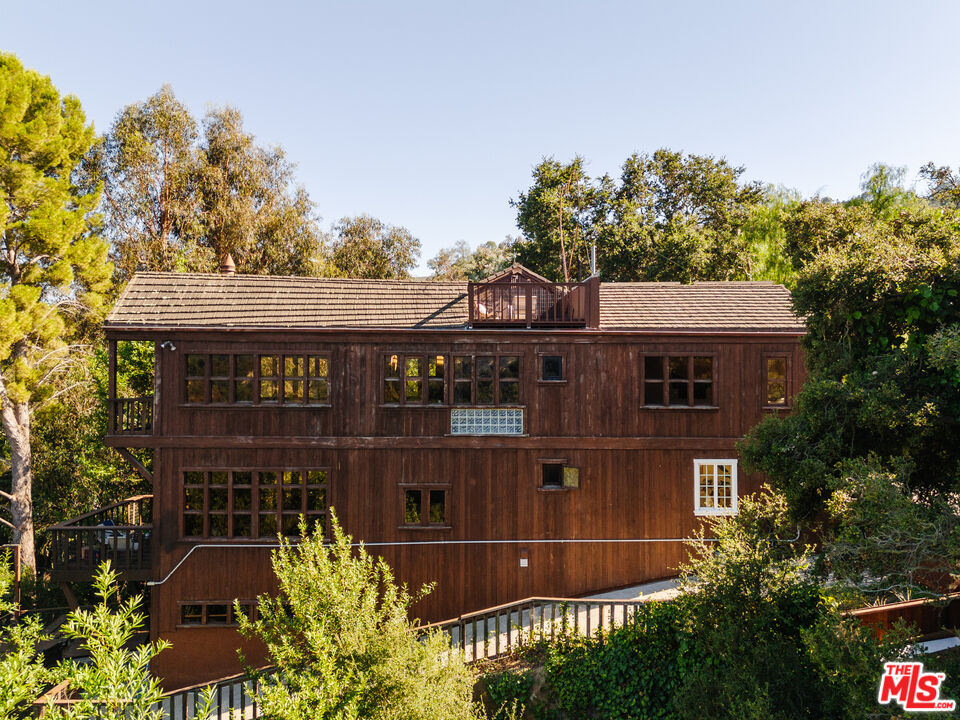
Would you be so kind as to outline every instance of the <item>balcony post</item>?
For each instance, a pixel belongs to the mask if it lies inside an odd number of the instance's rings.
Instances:
[[[533,310],[532,309],[532,283],[524,283],[525,309],[526,328],[530,328],[532,325]]]
[[[116,395],[116,359],[117,341],[113,339],[108,341],[108,355],[109,359],[108,378],[108,425],[107,434],[113,435],[115,431]]]
[[[474,287],[474,282],[470,281],[467,286],[468,290],[468,325],[473,326],[475,319]]]

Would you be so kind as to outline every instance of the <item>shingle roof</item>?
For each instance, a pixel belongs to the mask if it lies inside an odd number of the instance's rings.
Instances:
[[[422,280],[373,280],[146,272],[135,275],[106,320],[106,327],[259,328],[463,328],[468,324],[467,284],[463,282],[441,282]],[[605,329],[756,330],[803,331],[803,326],[792,310],[789,292],[784,287],[768,282],[699,282],[688,286],[677,283],[600,283],[600,326]]]
[[[667,282],[600,283],[600,327],[611,328],[650,329],[666,328],[690,330],[724,329],[804,332],[803,322],[793,311],[790,293],[784,286],[770,282],[756,281],[736,282],[697,282],[690,284]]]

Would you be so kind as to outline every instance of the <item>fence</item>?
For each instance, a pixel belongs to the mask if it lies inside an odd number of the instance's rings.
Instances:
[[[437,630],[447,636],[449,645],[462,651],[466,662],[495,658],[510,652],[523,642],[539,637],[554,639],[558,632],[572,632],[589,636],[600,629],[607,630],[626,624],[646,600],[597,600],[539,597],[532,597],[523,600],[463,615],[458,618],[425,626],[423,630]]]
[[[154,710],[161,710],[163,720],[191,720],[196,717],[203,706],[203,694],[209,685],[214,689],[214,703],[209,716],[211,720],[255,720],[261,717],[259,707],[256,702],[256,696],[260,686],[260,679],[242,674],[220,680],[215,683],[197,685],[176,690],[167,694],[154,706]],[[273,676],[272,672],[268,669],[261,671],[267,679]]]

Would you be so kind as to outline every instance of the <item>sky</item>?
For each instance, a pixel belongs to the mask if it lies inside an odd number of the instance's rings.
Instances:
[[[511,200],[530,185],[532,167],[548,155],[564,161],[580,154],[592,175],[615,174],[628,156],[662,147],[719,157],[746,169],[742,177],[842,199],[857,194],[861,175],[875,162],[907,167],[908,183],[924,163],[960,165],[960,81],[955,64],[960,2],[874,1],[635,2],[371,2],[212,2],[29,2],[0,0],[0,51],[15,53],[26,65],[50,76],[61,92],[76,94],[99,133],[107,130],[122,106],[144,100],[167,82],[198,117],[209,107],[230,104],[242,110],[246,128],[263,144],[284,146],[326,227],[342,217],[364,212],[409,229],[424,245],[418,274],[427,274],[426,260],[462,239],[472,246],[517,233]]]

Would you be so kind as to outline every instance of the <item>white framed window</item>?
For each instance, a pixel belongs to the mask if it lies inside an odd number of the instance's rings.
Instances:
[[[737,513],[737,459],[694,459],[694,506],[696,515],[731,515]]]

